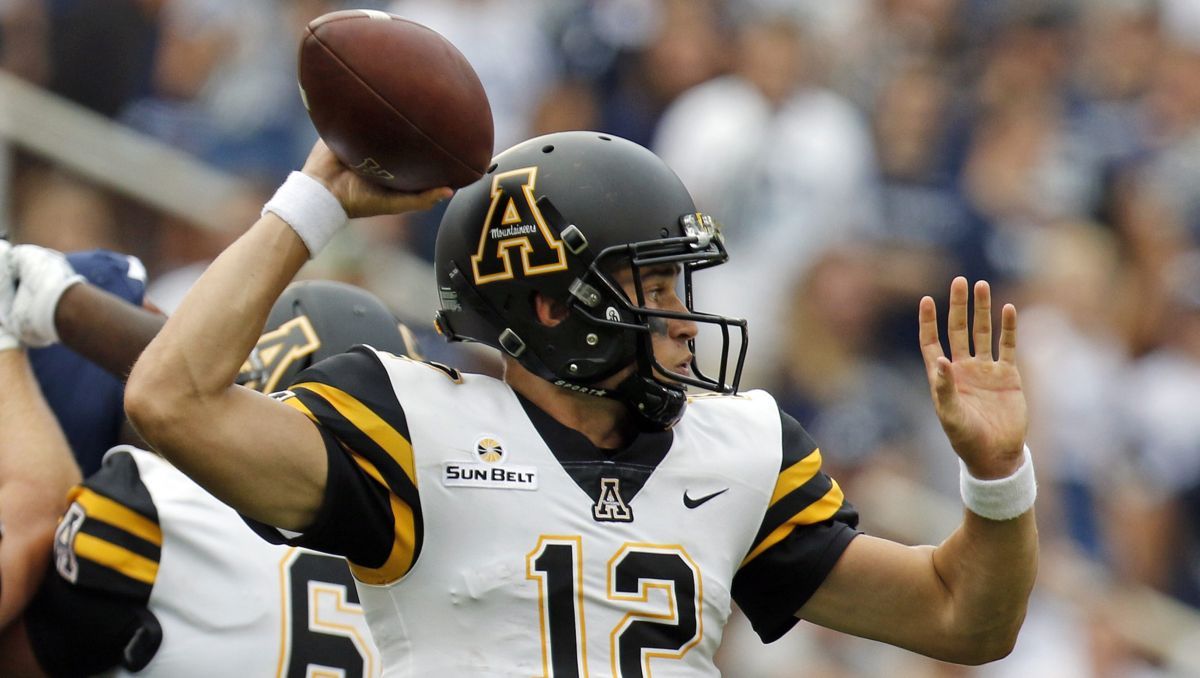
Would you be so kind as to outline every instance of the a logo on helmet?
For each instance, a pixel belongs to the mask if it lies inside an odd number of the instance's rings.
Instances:
[[[506,453],[501,442],[496,438],[489,436],[483,436],[476,441],[475,448],[476,453],[479,460],[491,464],[497,464],[503,461]]]
[[[566,248],[549,226],[537,206],[534,196],[537,174],[537,166],[500,173],[493,178],[490,205],[481,230],[477,251],[471,258],[474,280],[477,285],[513,279],[519,273],[526,277],[567,270]],[[519,262],[514,263],[514,247],[520,251]]]
[[[260,392],[269,393],[275,390],[289,366],[319,349],[321,342],[307,316],[301,315],[289,320],[276,329],[261,335],[249,358],[243,365],[239,373],[237,383]]]

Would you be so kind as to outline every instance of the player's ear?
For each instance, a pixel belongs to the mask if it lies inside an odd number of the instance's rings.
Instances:
[[[535,313],[539,323],[549,327],[555,327],[568,317],[569,310],[566,304],[545,295],[539,292],[534,292],[532,300]]]

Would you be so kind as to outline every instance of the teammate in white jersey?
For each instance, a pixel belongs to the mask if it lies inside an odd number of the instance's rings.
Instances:
[[[69,503],[55,535],[53,564],[35,597],[15,624],[0,624],[0,675],[85,676],[104,671],[114,675],[180,676],[205,675],[302,676],[331,671],[346,676],[379,676],[382,666],[344,559],[297,548],[272,545],[259,539],[233,510],[155,454],[124,445],[109,451],[100,470],[69,492],[57,490]],[[238,382],[267,391],[320,358],[344,351],[358,339],[402,353],[412,351],[411,338],[379,300],[364,291],[338,283],[316,281],[294,284],[281,298]],[[162,320],[88,285],[78,285],[59,303],[58,298],[41,302],[57,310],[65,342],[121,374]],[[55,468],[47,462],[70,458],[66,443],[53,419],[45,415],[36,387],[24,387],[24,352],[0,350],[0,368],[21,397],[0,402],[0,471],[7,471],[27,456],[29,466]],[[8,499],[0,504],[0,518],[28,519],[31,497],[20,504]],[[24,488],[31,480],[0,472],[0,497]],[[53,271],[24,268],[23,286],[54,279]],[[23,563],[11,558],[1,561],[6,582]],[[57,255],[42,250],[39,263],[53,264]],[[121,344],[104,355],[100,346]]]
[[[966,280],[954,280],[948,319],[951,359],[942,355],[932,298],[920,303],[921,342],[935,408],[962,463],[966,512],[961,526],[941,546],[911,548],[855,532],[856,513],[821,467],[820,452],[802,429],[763,392],[735,393],[746,345],[742,321],[693,311],[692,273],[726,260],[722,236],[668,168],[648,150],[604,134],[577,132],[534,138],[499,155],[483,179],[457,192],[439,227],[436,260],[442,307],[437,326],[449,339],[478,341],[501,349],[507,370],[502,381],[358,349],[316,365],[273,400],[233,386],[239,363],[279,290],[349,217],[425,208],[449,189],[404,196],[377,188],[340,165],[322,143],[266,206],[262,218],[214,262],[136,365],[126,390],[126,410],[141,433],[183,470],[254,521],[263,536],[347,556],[388,675],[665,676],[716,674],[712,656],[734,601],[768,642],[802,619],[955,662],[980,663],[1005,655],[1016,641],[1033,581],[1037,552],[1031,468],[1023,443],[1028,420],[1015,359],[1016,309],[1004,307],[997,359],[992,358],[991,299],[986,282],[975,286],[976,316],[968,323]],[[695,365],[693,345],[702,324],[721,337],[725,361],[710,378]],[[687,397],[687,385],[711,392]]]

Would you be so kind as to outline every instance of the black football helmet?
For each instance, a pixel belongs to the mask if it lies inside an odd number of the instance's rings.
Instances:
[[[377,349],[420,359],[414,336],[377,297],[363,289],[343,283],[323,280],[292,282],[273,305],[263,332],[238,376],[237,383],[267,394],[290,384],[300,371],[323,359],[346,351],[356,344],[367,344]]]
[[[745,321],[694,311],[692,300],[692,273],[728,260],[721,232],[711,217],[697,212],[691,196],[673,171],[652,152],[630,141],[596,132],[563,132],[535,138],[500,153],[482,179],[458,191],[448,205],[437,234],[435,264],[442,307],[436,319],[438,331],[451,341],[476,341],[501,349],[538,376],[570,390],[622,400],[647,429],[665,429],[677,422],[686,403],[685,384],[721,393],[736,393],[748,343]],[[691,377],[668,371],[654,358],[651,333],[668,319],[681,319],[718,326],[723,340],[719,374],[706,377],[696,365],[694,339]],[[686,312],[646,308],[640,284],[641,270],[665,264],[681,266]],[[567,305],[567,319],[551,328],[537,321],[533,301],[535,291]],[[632,273],[637,298],[628,299],[613,277],[623,267]],[[595,384],[636,363],[636,372],[611,391]],[[737,344],[730,329],[738,329]]]

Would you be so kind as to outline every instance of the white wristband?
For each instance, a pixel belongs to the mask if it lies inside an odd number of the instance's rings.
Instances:
[[[1030,450],[1026,445],[1021,466],[1011,476],[990,480],[982,480],[971,476],[965,464],[960,460],[960,491],[964,504],[968,510],[984,518],[1000,521],[1010,520],[1023,514],[1034,506],[1037,492],[1036,483]]]
[[[272,212],[288,224],[303,241],[312,259],[320,252],[336,232],[345,226],[348,221],[348,216],[337,199],[321,182],[301,172],[293,171],[263,208],[262,213]]]

